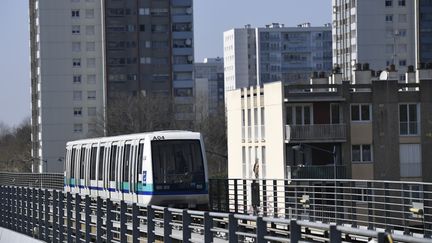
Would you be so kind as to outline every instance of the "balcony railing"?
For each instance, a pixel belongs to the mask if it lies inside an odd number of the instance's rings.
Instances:
[[[287,166],[287,174],[286,178],[295,179],[336,179],[334,178],[341,179],[347,179],[346,167],[341,165],[337,165],[336,168],[332,165],[326,165],[324,166]],[[337,177],[334,176],[335,170]]]
[[[290,142],[291,141],[296,142],[317,140],[320,141],[346,141],[346,124],[316,124],[314,125],[286,125],[286,140]]]

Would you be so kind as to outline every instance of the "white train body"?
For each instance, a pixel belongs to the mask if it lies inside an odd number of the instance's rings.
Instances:
[[[80,194],[139,203],[145,205],[179,206],[184,207],[206,207],[208,203],[208,183],[207,164],[204,145],[200,133],[185,131],[161,131],[156,132],[88,139],[68,142],[66,146],[65,173],[64,186],[65,191]]]

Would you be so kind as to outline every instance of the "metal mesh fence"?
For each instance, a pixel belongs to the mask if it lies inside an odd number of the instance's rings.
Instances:
[[[63,190],[64,181],[63,173],[45,173],[41,174],[37,173],[18,173],[4,172],[0,172],[0,185],[9,186],[27,187],[34,188],[41,188],[50,189]]]

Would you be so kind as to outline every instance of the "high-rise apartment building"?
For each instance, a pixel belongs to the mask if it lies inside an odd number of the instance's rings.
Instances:
[[[371,69],[376,70],[383,70],[393,63],[397,68],[399,81],[405,82],[405,74],[408,65],[415,65],[415,40],[414,1],[404,0],[333,0],[333,64],[339,65],[343,74],[344,79],[354,81],[352,78],[356,63],[369,63]]]
[[[173,97],[175,106],[183,106],[175,114],[176,124],[187,126],[195,119],[194,104],[193,55],[193,0],[144,0],[140,1],[128,0],[119,1],[115,0],[30,0],[31,69],[32,97],[32,155],[34,159],[35,171],[63,171],[64,149],[67,141],[93,136],[97,127],[104,127],[102,123],[107,122],[104,116],[112,101],[117,97],[144,95],[152,95]]]
[[[326,25],[322,27],[311,27],[309,23],[299,25],[296,27],[284,27],[284,25],[274,23],[263,28],[252,28],[249,24],[242,29],[232,29],[224,32],[224,58],[225,80],[225,89],[230,90],[275,81],[282,81],[288,83],[302,82],[308,79],[312,72],[319,71],[329,72],[332,68],[332,53],[331,48],[332,44],[331,29],[330,25]]]
[[[105,41],[106,45],[107,100],[109,105],[111,98],[119,94],[136,95],[140,93],[144,95],[154,94],[159,95],[173,96],[175,102],[189,107],[182,112],[176,114],[177,120],[193,120],[193,58],[194,54],[193,43],[193,29],[192,0],[149,0],[137,1],[127,0],[123,1],[113,0],[106,0],[104,6]]]
[[[62,172],[66,141],[91,136],[96,128],[96,120],[98,115],[103,113],[104,102],[103,81],[103,73],[101,1],[93,0],[71,0],[67,1],[51,0],[30,0],[30,7],[31,80],[32,104],[32,146],[33,172]]]
[[[216,114],[220,109],[224,109],[224,70],[223,59],[218,57],[219,58],[205,58],[203,63],[195,63],[194,65],[195,95],[196,103],[195,107],[196,111],[196,117],[197,121],[204,119],[212,114]]]
[[[415,18],[416,22],[416,54],[417,54],[416,58],[417,64],[421,64],[432,63],[432,4],[432,0],[416,0],[416,14]]]

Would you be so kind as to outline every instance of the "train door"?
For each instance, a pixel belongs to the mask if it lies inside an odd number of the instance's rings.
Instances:
[[[97,172],[97,166],[96,168],[97,163],[98,149],[99,145],[95,143],[93,144],[92,144],[90,149],[89,164],[89,179],[87,182],[89,186],[88,187],[90,191],[90,195],[95,196],[97,196],[98,192],[97,185],[97,180],[96,176]]]
[[[136,202],[138,202],[137,183],[138,177],[138,169],[137,171],[138,165],[138,158],[137,160],[138,154],[139,140],[134,140],[132,143],[131,162],[129,170],[130,172],[130,183],[131,201]]]
[[[122,181],[121,190],[123,194],[123,200],[128,201],[132,201],[133,199],[133,185],[131,177],[131,174],[133,150],[134,146],[132,141],[126,141],[124,145],[123,153],[122,166]]]
[[[152,175],[151,151],[151,145],[150,141],[147,136],[146,139],[140,140],[138,149],[138,153],[137,176],[138,174],[137,183],[137,194],[139,195],[138,200],[139,203],[146,205],[150,202],[152,195],[153,188]]]
[[[71,192],[74,193],[79,193],[79,172],[78,174],[79,168],[79,158],[81,145],[75,145],[73,148],[71,162],[71,174],[72,178],[71,179]]]
[[[109,174],[109,187],[108,189],[110,193],[109,192],[109,197],[112,199],[118,200],[120,199],[119,190],[118,191],[119,186],[117,181],[119,168],[118,167],[121,148],[121,147],[118,142],[116,142],[111,145],[110,163]]]
[[[89,160],[89,156],[90,152],[91,144],[86,145],[82,146],[81,150],[80,161],[80,184],[79,189],[80,187],[80,193],[84,195],[89,195],[89,190],[87,180],[88,182],[88,174],[89,168],[88,170]]]
[[[106,143],[104,155],[103,168],[103,179],[102,177],[103,183],[103,189],[101,195],[105,198],[109,198],[110,194],[110,171],[111,151],[111,143]]]
[[[106,144],[99,144],[97,159],[97,176],[96,174],[97,180],[97,184],[96,186],[98,191],[97,196],[101,196],[103,197],[107,196],[104,194],[104,180],[103,182],[104,174],[104,168],[106,159],[105,158],[106,154],[105,149],[106,151]]]
[[[70,192],[70,161],[71,151],[71,147],[67,147],[67,149],[64,161],[65,161],[64,168],[64,191],[66,192]]]

